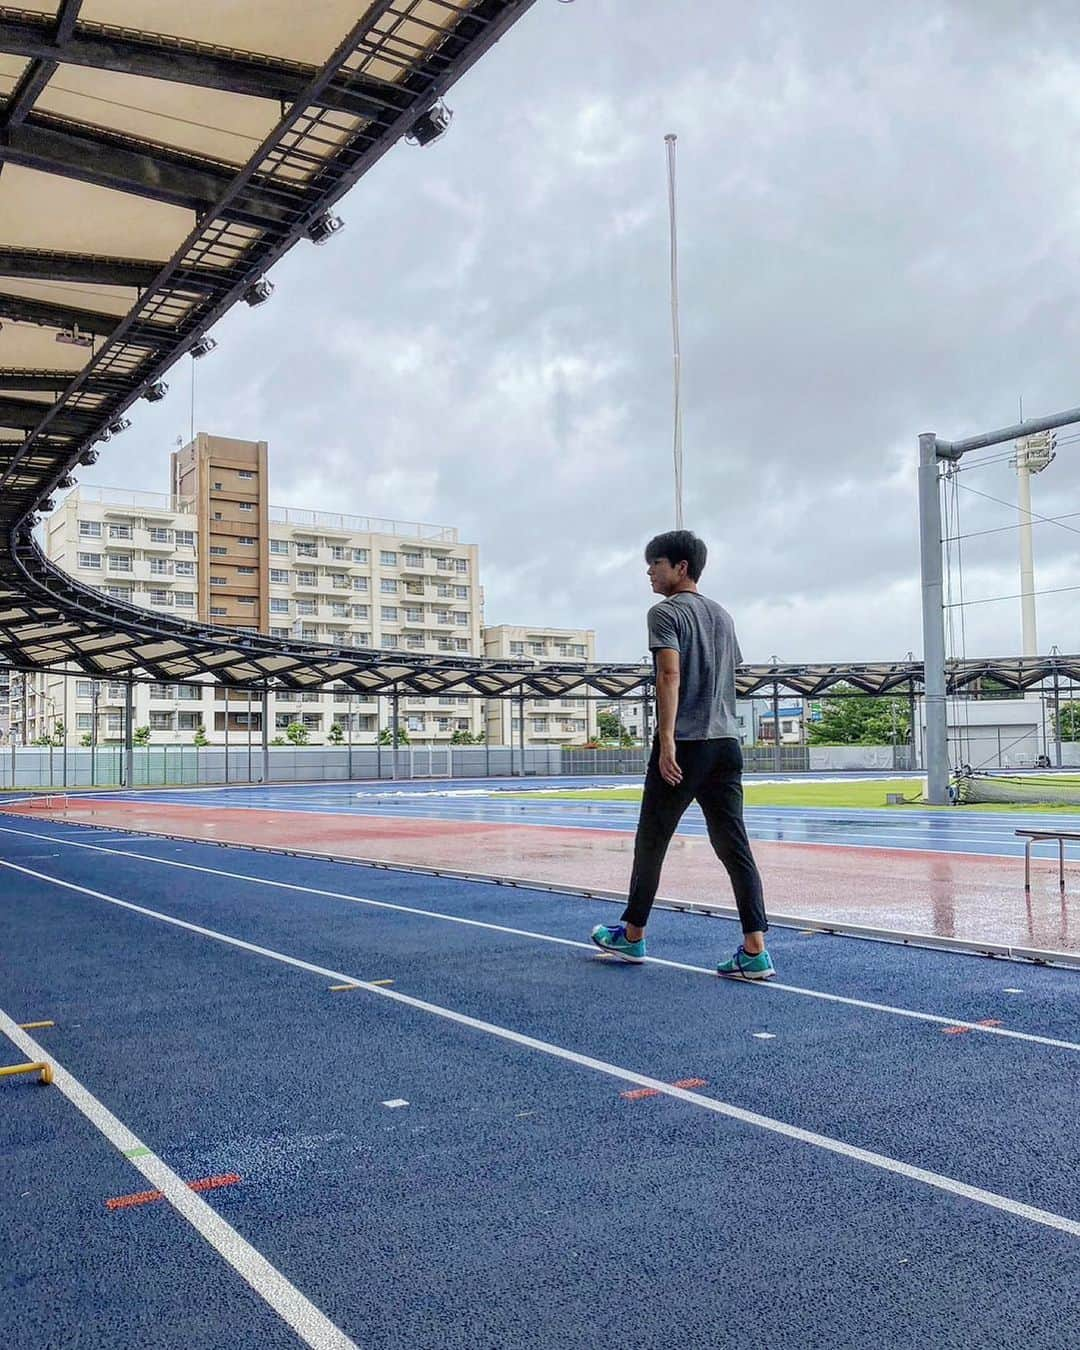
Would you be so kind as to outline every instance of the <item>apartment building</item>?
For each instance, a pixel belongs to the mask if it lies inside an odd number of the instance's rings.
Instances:
[[[270,506],[267,500],[267,444],[200,435],[172,456],[172,492],[167,495],[97,487],[75,487],[43,525],[48,557],[79,580],[116,598],[166,614],[307,642],[428,654],[482,655],[482,603],[476,546],[461,543],[453,527]],[[262,733],[262,704],[243,693],[193,685],[139,684],[134,689],[134,726],[149,728],[149,743],[191,743],[201,730],[210,744]],[[369,745],[390,722],[389,701],[333,690],[270,695],[271,741],[298,723],[312,744],[342,736]],[[122,737],[125,685],[115,680],[74,679],[65,697],[61,677],[43,676],[34,681],[41,694],[20,731],[29,741],[50,732],[67,697],[69,743],[114,741]],[[414,745],[448,744],[457,732],[475,736],[485,728],[482,701],[459,696],[402,699],[401,718]]]
[[[585,665],[595,660],[595,636],[592,630],[573,630],[504,625],[483,628],[483,655],[489,659],[527,661],[543,664]],[[525,744],[537,746],[586,743],[597,735],[596,704],[583,697],[568,696],[561,698],[527,698],[524,702]],[[521,736],[520,701],[516,698],[486,701],[486,731],[488,744],[519,745]]]

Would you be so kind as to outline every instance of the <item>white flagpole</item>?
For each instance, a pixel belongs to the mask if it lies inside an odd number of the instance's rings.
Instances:
[[[673,449],[675,500],[675,521],[677,529],[683,529],[683,463],[681,389],[681,362],[678,297],[678,262],[676,216],[675,158],[677,137],[673,132],[665,136],[667,156],[670,239],[670,270],[673,343],[674,420]]]

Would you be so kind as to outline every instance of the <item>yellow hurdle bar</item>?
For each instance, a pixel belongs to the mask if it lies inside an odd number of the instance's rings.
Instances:
[[[10,1076],[36,1072],[40,1073],[40,1082],[44,1084],[53,1083],[53,1073],[50,1064],[43,1062],[0,1067],[0,1077]]]

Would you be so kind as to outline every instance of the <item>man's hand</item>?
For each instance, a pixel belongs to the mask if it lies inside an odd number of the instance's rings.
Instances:
[[[665,738],[660,741],[659,768],[660,775],[667,784],[674,787],[680,784],[684,777],[676,759],[676,746],[673,738],[669,740]]]

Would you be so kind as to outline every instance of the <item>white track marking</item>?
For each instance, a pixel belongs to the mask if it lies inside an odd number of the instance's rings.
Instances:
[[[595,944],[445,913],[308,886],[219,869],[61,838],[60,842],[70,847],[135,859],[154,865],[167,866],[247,883],[352,903],[584,950],[595,953]],[[949,1026],[962,1026],[972,1031],[1080,1053],[1080,1043],[997,1027],[989,1027],[955,1018],[815,990],[771,980],[755,987],[793,994],[874,1012]],[[645,963],[717,978],[715,969],[661,958],[647,957]],[[37,839],[53,839],[57,837],[0,827],[0,831]],[[0,862],[0,866],[15,867],[12,863]]]
[[[53,1087],[59,1090],[146,1179],[227,1263],[294,1330],[303,1343],[319,1350],[357,1350],[356,1345],[162,1160],[40,1044],[24,1032],[6,1012],[0,1008],[0,1030],[32,1060],[49,1062],[53,1070]],[[127,1156],[134,1150],[141,1150],[137,1157]]]
[[[47,883],[85,895],[225,944],[335,981],[357,983],[369,994],[640,1087],[645,1087],[716,1114],[867,1165],[1079,1238],[1080,1221],[1047,1211],[858,1146],[723,1102],[619,1066],[385,987],[379,987],[343,972],[333,970],[70,882],[6,863],[2,865]]]

